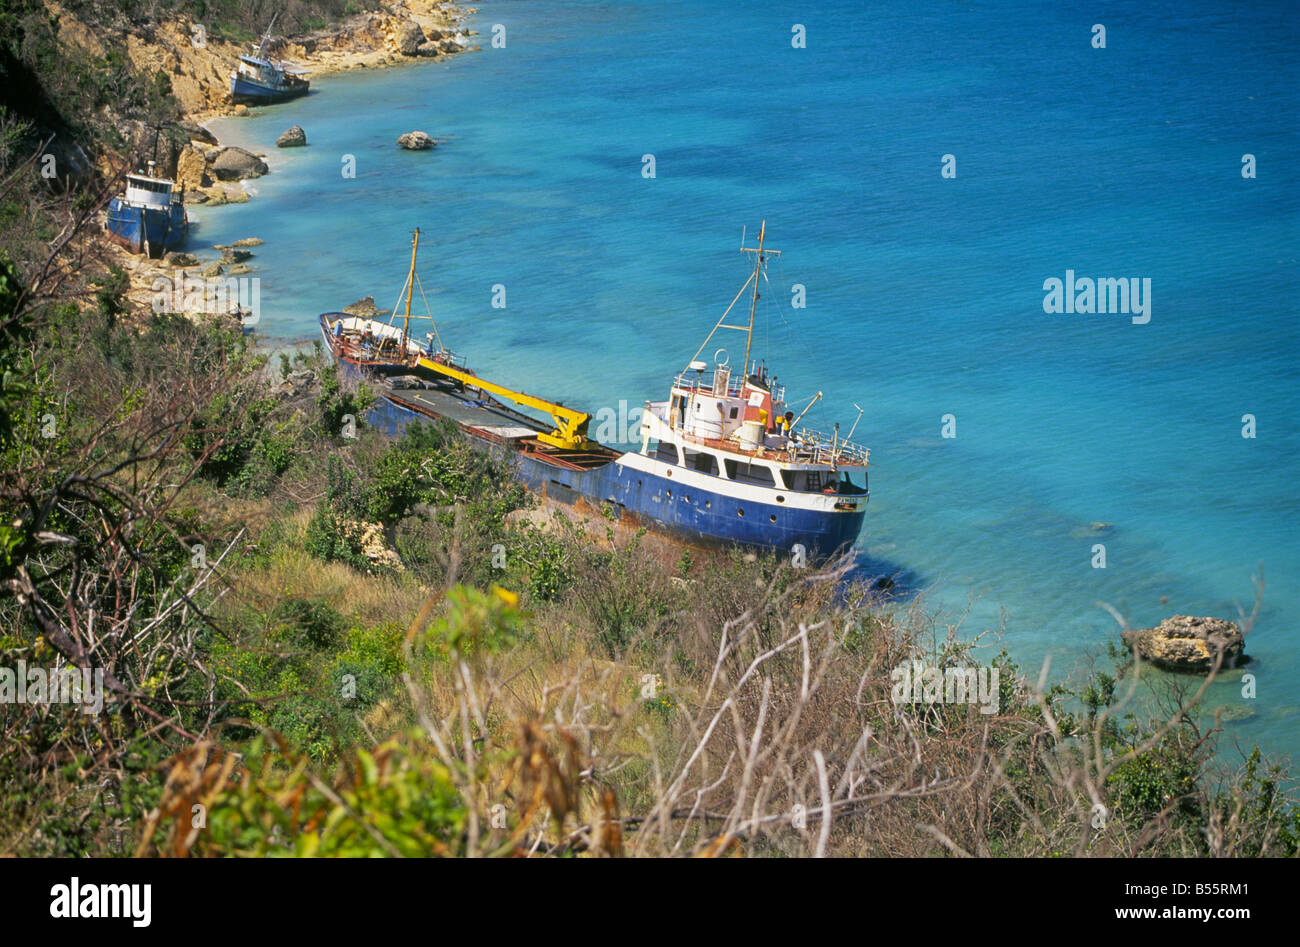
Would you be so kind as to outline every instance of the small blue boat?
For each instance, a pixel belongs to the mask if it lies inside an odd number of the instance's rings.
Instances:
[[[149,161],[147,173],[126,174],[126,192],[108,202],[107,227],[109,238],[136,253],[143,253],[150,257],[159,257],[180,245],[188,234],[188,220],[183,204],[183,189],[178,189],[172,180],[153,176],[154,162]]]
[[[268,57],[267,50],[275,17],[270,25],[252,55],[241,55],[237,68],[230,76],[231,100],[237,103],[267,104],[291,99],[308,93],[310,82],[304,77],[305,71],[296,66]]]

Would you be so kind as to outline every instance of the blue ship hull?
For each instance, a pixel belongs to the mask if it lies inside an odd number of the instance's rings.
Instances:
[[[158,257],[180,245],[188,234],[188,221],[183,206],[179,204],[171,204],[167,210],[128,205],[120,198],[114,197],[108,205],[107,228],[112,239],[134,252],[147,252],[149,256]]]
[[[236,75],[231,77],[231,93],[233,101],[251,104],[268,104],[287,100],[307,94],[309,90],[309,83],[305,82],[282,86],[267,86],[240,75]]]
[[[645,522],[691,543],[706,545],[732,544],[774,550],[781,554],[793,554],[795,546],[800,544],[811,561],[823,560],[852,547],[864,525],[865,501],[858,511],[816,512],[737,498],[726,491],[690,486],[624,464],[617,459],[590,469],[563,469],[538,457],[478,435],[462,426],[462,430],[476,447],[513,466],[516,477],[535,493],[570,505],[612,508],[623,522]],[[400,403],[401,393],[382,393],[367,417],[371,425],[395,436],[411,421],[428,419],[428,413]],[[357,368],[340,364],[340,374],[356,374]],[[724,489],[727,481],[714,477]]]

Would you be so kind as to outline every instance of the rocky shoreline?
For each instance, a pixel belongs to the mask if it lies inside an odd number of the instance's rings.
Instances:
[[[170,176],[185,189],[185,203],[212,206],[246,202],[250,197],[241,182],[268,172],[264,157],[238,147],[223,146],[204,124],[217,117],[248,115],[251,107],[229,101],[229,75],[247,46],[208,37],[202,24],[178,15],[146,34],[127,33],[123,38],[125,52],[133,67],[146,74],[166,73],[182,113],[180,125],[189,140],[178,147],[168,144],[158,155],[159,173]],[[381,68],[438,60],[480,49],[470,39],[477,34],[463,25],[476,8],[460,8],[447,0],[398,0],[377,11],[353,15],[338,26],[307,35],[273,39],[270,54],[303,66],[313,78],[358,69]],[[224,248],[221,262],[200,264],[191,252],[173,253],[158,261],[133,254],[106,239],[101,242],[106,258],[126,271],[130,281],[129,298],[150,310],[157,280],[240,275],[249,271],[243,260],[227,260],[230,248]],[[98,57],[106,52],[105,39],[54,0],[46,0],[47,10],[58,19],[60,40]],[[99,170],[109,177],[115,172],[104,159]]]

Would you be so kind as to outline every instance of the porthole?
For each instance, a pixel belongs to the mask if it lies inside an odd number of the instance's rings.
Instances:
[[[738,508],[737,510],[737,514],[738,516],[743,518],[744,514],[744,512],[743,508]]]
[[[784,496],[780,495],[776,496],[776,501],[779,503],[784,503]]]
[[[769,517],[771,522],[775,524],[776,522],[776,518],[775,514],[773,514]]]
[[[667,498],[671,499],[672,498],[672,494],[671,490],[667,490]]]
[[[705,504],[705,508],[707,509],[711,509],[711,501],[706,500]]]

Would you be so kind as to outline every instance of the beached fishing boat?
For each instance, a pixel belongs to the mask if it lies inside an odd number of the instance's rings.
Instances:
[[[755,270],[699,348],[701,352],[719,330],[741,330],[746,336],[744,370],[734,371],[724,349],[717,349],[712,366],[694,357],[672,380],[667,400],[644,403],[638,451],[619,451],[595,442],[587,434],[592,415],[474,375],[431,344],[405,373],[388,362],[376,373],[361,359],[339,363],[378,380],[380,398],[369,418],[392,434],[416,418],[449,419],[477,446],[511,463],[517,476],[534,491],[565,503],[606,510],[623,521],[645,523],[697,543],[734,543],[819,560],[852,547],[862,529],[868,497],[868,452],[840,436],[837,424],[830,436],[801,428],[800,420],[820,397],[819,392],[797,418],[786,408],[784,391],[760,364],[750,361],[759,280],[771,251],[764,249],[765,224],[755,248],[741,248],[755,257]],[[752,282],[750,315],[746,324],[727,324],[730,312]],[[548,415],[548,424],[511,405]]]
[[[275,19],[274,16],[265,33],[251,54],[241,55],[236,69],[230,74],[230,90],[233,103],[266,104],[282,101],[306,94],[309,90],[310,81],[305,78],[305,70],[284,61],[271,58],[267,52]]]
[[[422,354],[455,362],[450,353],[443,350],[416,268],[420,231],[417,227],[413,232],[412,252],[408,274],[398,298],[399,302],[405,297],[405,305],[401,321],[397,322],[397,308],[391,310],[388,320],[337,311],[322,313],[319,317],[319,325],[324,341],[332,356],[341,365],[371,377],[412,372]],[[426,334],[426,345],[422,346],[410,333],[412,318],[428,320],[433,330]],[[425,303],[426,316],[412,316],[411,310],[414,290],[419,287]]]
[[[133,252],[159,257],[180,245],[188,233],[188,220],[183,204],[183,189],[178,189],[173,180],[154,176],[155,162],[147,163],[147,171],[125,175],[125,192],[110,200],[107,211],[107,230],[110,238]]]

